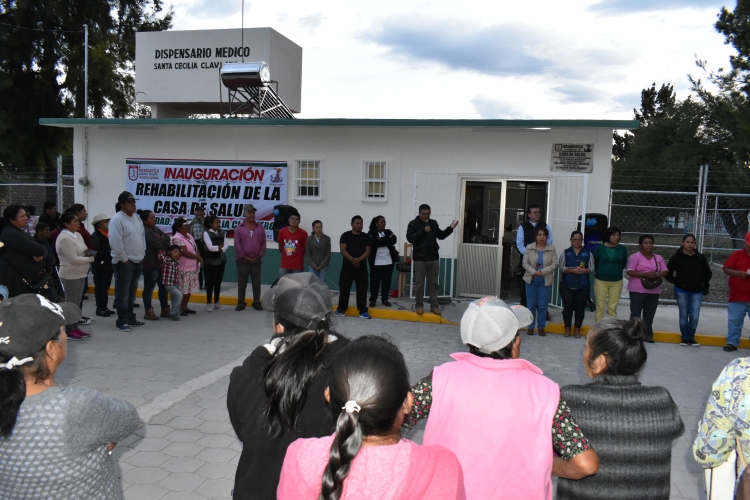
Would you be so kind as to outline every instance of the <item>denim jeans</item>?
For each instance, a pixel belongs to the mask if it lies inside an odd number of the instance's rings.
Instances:
[[[144,307],[148,312],[152,307],[152,294],[154,289],[158,284],[158,296],[161,309],[162,308],[168,308],[168,293],[165,287],[161,284],[160,275],[160,271],[159,269],[142,266],[142,271],[144,282],[143,291],[142,295]]]
[[[678,304],[679,316],[679,321],[682,338],[682,342],[693,342],[699,319],[701,305],[703,296],[702,292],[693,293],[684,291],[675,287],[674,294]]]
[[[328,266],[326,266],[322,268],[318,271],[315,270],[313,266],[308,266],[308,271],[312,273],[318,277],[319,279],[325,283],[326,278],[327,274]]]
[[[525,283],[527,308],[533,313],[533,321],[528,328],[531,329],[537,328],[541,329],[545,328],[548,305],[551,295],[552,289],[552,285],[544,286],[544,277],[537,277],[532,279],[532,284]]]
[[[728,314],[728,329],[727,344],[731,344],[735,347],[739,345],[742,333],[743,322],[746,315],[750,316],[750,302],[729,302],[727,306]]]
[[[630,302],[631,318],[637,318],[642,319],[646,327],[646,340],[653,340],[653,335],[652,324],[658,304],[660,294],[654,293],[642,293],[629,291]]]
[[[181,303],[183,295],[180,291],[178,286],[172,285],[166,285],[165,288],[171,298],[171,303],[170,316],[179,316],[180,312]]]
[[[117,309],[117,317],[116,326],[123,326],[131,322],[136,322],[137,320],[133,311],[133,308],[142,266],[140,263],[129,262],[119,262],[114,265],[116,278],[115,298]]]

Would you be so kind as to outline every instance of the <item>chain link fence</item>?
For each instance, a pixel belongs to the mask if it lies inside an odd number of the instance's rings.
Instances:
[[[4,208],[11,204],[15,204],[33,208],[36,215],[41,215],[44,203],[48,201],[53,201],[59,205],[58,190],[62,185],[62,205],[58,207],[59,212],[75,203],[74,190],[73,157],[68,155],[60,157],[62,176],[58,179],[58,170],[46,170],[39,167],[0,167],[0,207]]]
[[[733,251],[744,246],[744,236],[748,232],[750,212],[750,194],[707,193],[703,196],[697,192],[678,192],[612,189],[610,199],[610,225],[621,229],[621,243],[627,247],[630,255],[638,250],[638,238],[644,234],[654,235],[654,252],[662,256],[666,262],[680,246],[684,235],[690,233],[695,234],[699,250],[705,255],[713,270],[710,292],[703,302],[721,304],[728,301],[728,280],[722,269],[723,263]],[[662,288],[662,299],[674,299],[672,286],[665,282]]]

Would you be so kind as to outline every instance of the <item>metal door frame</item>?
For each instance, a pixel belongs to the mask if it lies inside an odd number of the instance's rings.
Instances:
[[[505,224],[505,215],[507,199],[506,194],[508,182],[543,182],[547,184],[546,197],[546,210],[549,211],[552,178],[524,178],[496,176],[466,175],[459,174],[460,201],[459,204],[461,239],[457,242],[456,253],[460,253],[460,245],[465,245],[462,241],[463,237],[463,229],[465,202],[465,191],[467,181],[482,182],[492,182],[501,183],[501,202],[500,227],[504,232]],[[498,254],[495,275],[495,291],[494,295],[499,297],[501,291],[502,281],[502,235],[498,239],[497,250]],[[466,297],[475,297],[479,298],[485,296],[481,294],[466,293],[457,288],[456,295]],[[469,244],[476,246],[491,246],[493,245]],[[460,274],[460,263],[458,263],[459,271]],[[455,282],[458,283],[458,275]]]

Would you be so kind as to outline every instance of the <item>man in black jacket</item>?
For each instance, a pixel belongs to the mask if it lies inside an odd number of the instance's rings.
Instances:
[[[424,285],[426,277],[430,299],[431,312],[440,316],[438,299],[439,259],[439,246],[436,239],[443,240],[452,233],[458,222],[454,219],[448,228],[440,230],[438,223],[430,218],[431,212],[430,205],[422,204],[419,208],[419,215],[408,224],[406,238],[413,245],[412,256],[412,261],[415,283],[416,311],[418,315],[423,315]]]

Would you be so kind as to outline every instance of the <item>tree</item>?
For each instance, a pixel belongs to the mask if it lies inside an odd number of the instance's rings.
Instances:
[[[136,115],[134,88],[135,32],[165,30],[171,27],[172,11],[157,17],[162,11],[162,0],[0,0],[0,103],[0,163],[22,166],[54,166],[56,155],[71,151],[69,130],[38,126],[38,119],[44,117],[81,117],[85,115],[83,107],[84,77],[84,23],[89,27],[89,115],[96,117],[130,117]]]
[[[615,131],[613,138],[613,189],[655,189],[673,191],[687,191],[696,189],[698,177],[699,165],[710,161],[719,153],[711,141],[706,141],[702,134],[707,114],[703,104],[690,98],[678,101],[672,84],[663,84],[658,90],[655,84],[641,91],[641,111],[634,109],[634,118],[640,121],[640,128],[631,133],[626,132],[622,135]]]

